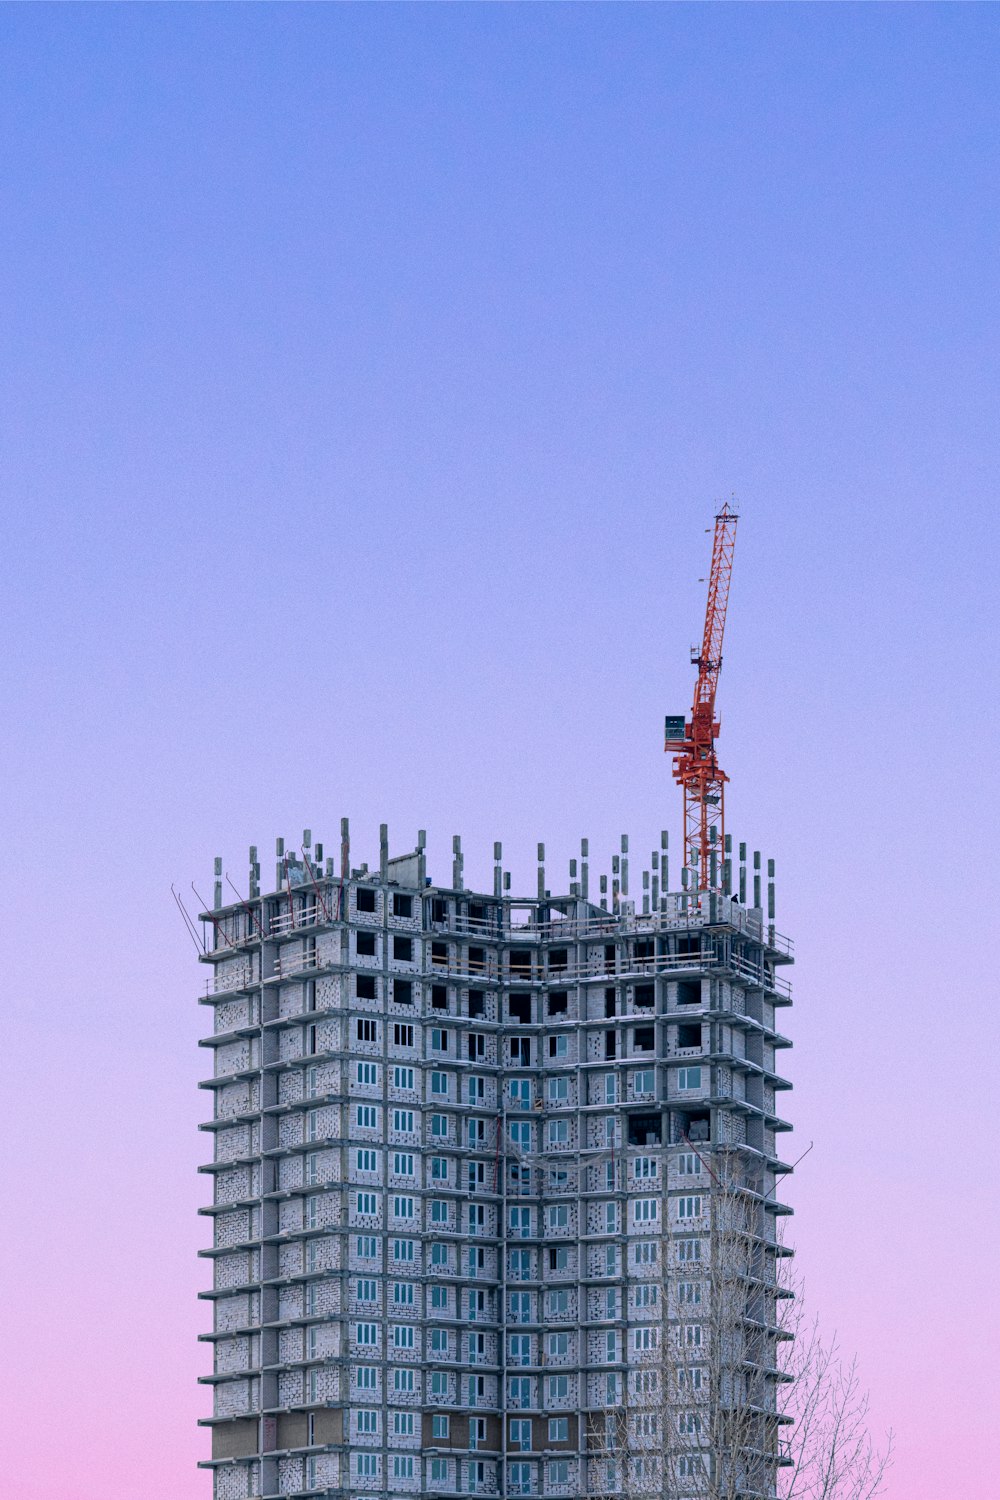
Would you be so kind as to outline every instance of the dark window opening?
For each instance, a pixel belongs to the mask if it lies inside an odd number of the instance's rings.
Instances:
[[[486,1039],[484,1035],[475,1033],[468,1033],[468,1055],[469,1059],[474,1061],[485,1058],[486,1050]]]
[[[616,1058],[616,1034],[614,1030],[610,1030],[605,1033],[605,1059],[610,1060]]]
[[[356,950],[359,955],[364,956],[375,956],[376,952],[376,934],[367,932],[358,932],[356,939]]]
[[[435,923],[443,923],[447,921],[448,915],[448,905],[446,900],[442,898],[432,898],[431,905],[431,920]]]
[[[413,986],[412,981],[407,980],[395,979],[393,985],[393,999],[398,1004],[412,1005],[413,1001]]]
[[[636,1051],[652,1052],[655,1047],[655,1027],[636,1027],[633,1032],[634,1046]]]
[[[654,938],[636,939],[634,950],[635,960],[640,961],[654,958]]]
[[[395,960],[407,962],[412,962],[413,954],[413,940],[407,937],[393,936],[393,956]]]
[[[615,964],[616,950],[614,944],[605,944],[604,949],[604,958],[606,965],[613,968]]]
[[[711,1126],[709,1110],[676,1111],[673,1116],[673,1127],[676,1144],[686,1140],[695,1143],[706,1143],[710,1141]]]
[[[702,1044],[702,1028],[700,1024],[688,1023],[681,1023],[677,1029],[677,1047],[682,1048],[700,1048]]]
[[[568,992],[564,991],[556,991],[550,993],[548,997],[547,1006],[549,1016],[560,1014],[566,1014],[568,1011]]]
[[[468,998],[468,1014],[470,1018],[475,1018],[484,1016],[485,1012],[485,997],[482,991],[474,990],[470,990]]]
[[[445,986],[441,985],[434,985],[431,992],[432,1008],[446,1010],[447,1008],[447,991]]]
[[[510,1019],[521,1024],[531,1025],[532,1018],[531,995],[526,993],[513,993],[509,995],[508,1006]]]
[[[677,937],[677,955],[682,956],[699,956],[701,951],[701,939],[699,934],[681,936]]]
[[[661,1144],[662,1126],[661,1114],[629,1114],[628,1119],[628,1145],[633,1146],[641,1146],[656,1145]]]
[[[393,915],[402,918],[408,918],[412,917],[412,896],[406,894],[394,893],[393,898]]]
[[[375,912],[376,908],[376,894],[374,890],[370,888],[356,888],[356,908],[358,911],[371,912]]]
[[[315,1025],[311,1025],[306,1028],[305,1037],[305,1049],[307,1054],[311,1055],[315,1055],[317,1051],[317,1029]]]
[[[483,921],[487,918],[487,908],[482,903],[470,903],[468,912],[470,920]]]
[[[448,946],[445,942],[435,941],[431,945],[431,959],[432,965],[447,966],[448,962]]]
[[[470,947],[468,955],[468,964],[470,972],[482,972],[485,968],[485,950],[478,947]]]
[[[552,949],[549,954],[549,969],[553,972],[564,970],[568,967],[568,950],[564,949]]]
[[[395,1023],[393,1029],[393,1036],[394,1044],[403,1046],[412,1047],[414,1040],[414,1035],[413,1026],[405,1023]]]
[[[548,1250],[548,1265],[550,1270],[555,1271],[560,1271],[568,1269],[569,1259],[569,1252],[567,1247],[550,1247]]]
[[[635,991],[635,1003],[638,1008],[653,1008],[655,1004],[655,987],[651,984],[645,984],[643,985],[637,985]]]
[[[614,988],[606,988],[604,994],[604,1013],[606,1018],[614,1017],[616,1013],[616,992]]]
[[[376,980],[374,976],[360,974],[356,976],[356,995],[358,998],[375,999],[377,995],[376,984]]]
[[[701,982],[696,980],[683,980],[678,982],[677,993],[677,1005],[697,1005],[701,1003]]]
[[[531,1059],[530,1054],[531,1044],[529,1038],[513,1038],[510,1044],[511,1059],[512,1063],[529,1066]]]
[[[531,950],[510,950],[510,967],[512,972],[524,974],[531,974]]]

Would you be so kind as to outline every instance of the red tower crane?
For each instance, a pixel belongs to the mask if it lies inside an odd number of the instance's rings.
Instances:
[[[720,887],[724,839],[724,790],[727,777],[718,762],[714,743],[721,729],[715,713],[715,701],[722,660],[722,647],[735,543],[737,513],[726,503],[716,516],[704,631],[700,650],[692,647],[691,660],[699,668],[690,720],[668,715],[665,723],[665,751],[673,753],[673,777],[684,789],[684,863],[693,871],[695,888],[703,892]]]

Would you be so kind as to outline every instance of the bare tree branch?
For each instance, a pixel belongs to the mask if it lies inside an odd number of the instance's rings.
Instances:
[[[589,1493],[626,1500],[871,1500],[882,1493],[893,1444],[878,1451],[868,1430],[869,1402],[855,1360],[842,1361],[836,1338],[825,1340],[816,1320],[806,1321],[801,1290],[791,1271],[792,1257],[776,1232],[774,1211],[760,1169],[746,1152],[718,1150],[699,1156],[704,1168],[702,1233],[691,1238],[684,1262],[675,1237],[662,1234],[655,1319],[631,1325],[627,1372],[616,1400],[605,1413],[591,1413],[587,1433]]]

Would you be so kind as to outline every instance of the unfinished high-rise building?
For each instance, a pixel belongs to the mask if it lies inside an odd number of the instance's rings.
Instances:
[[[202,913],[202,955],[213,971],[204,1001],[214,1012],[213,1120],[213,1282],[212,1467],[215,1500],[273,1497],[619,1496],[626,1500],[772,1500],[782,1459],[782,1265],[779,1134],[777,1050],[789,1044],[775,1018],[791,996],[780,970],[792,954],[774,928],[773,864],[766,871],[724,832],[725,775],[717,760],[715,704],[737,516],[726,504],[716,518],[706,617],[691,717],[668,716],[665,741],[685,802],[679,890],[670,890],[666,833],[642,872],[640,901],[630,899],[626,837],[593,891],[586,840],[560,895],[549,891],[541,845],[535,894],[515,897],[495,844],[492,891],[467,891],[457,838],[449,883],[428,877],[423,834],[413,851],[392,859],[384,826],[377,867],[352,864],[347,824],[342,823],[339,868],[306,833],[296,855],[278,841],[274,890],[262,894],[256,850],[251,849],[248,897],[227,898],[218,860],[213,903]]]
[[[204,913],[212,1053],[212,1222],[212,1460],[215,1500],[252,1496],[699,1495],[713,1477],[718,1495],[773,1495],[778,1451],[775,1386],[778,1131],[776,1050],[788,1045],[775,1017],[790,995],[779,966],[790,962],[789,946],[773,930],[773,886],[763,898],[761,860],[723,857],[719,890],[669,892],[665,834],[642,876],[641,899],[629,899],[627,840],[592,894],[586,843],[562,895],[550,895],[542,866],[531,898],[512,896],[496,845],[493,890],[465,890],[457,840],[450,882],[431,883],[421,837],[414,852],[392,859],[384,828],[378,865],[352,867],[345,824],[339,871],[305,835],[299,856],[280,848],[274,890],[262,894],[253,850],[248,898],[225,901],[219,863],[213,903]],[[739,1208],[741,1264],[723,1263],[727,1223]]]

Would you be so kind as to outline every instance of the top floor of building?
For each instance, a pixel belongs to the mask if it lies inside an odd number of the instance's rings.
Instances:
[[[465,942],[472,967],[484,965],[485,950],[508,949],[513,968],[529,969],[536,954],[549,970],[571,970],[571,951],[624,943],[638,960],[649,960],[667,951],[661,939],[672,934],[691,944],[701,929],[724,930],[765,952],[770,963],[792,962],[792,943],[774,927],[773,861],[768,861],[767,914],[764,905],[760,855],[755,853],[751,884],[743,844],[738,868],[731,857],[722,862],[719,890],[698,891],[695,871],[681,870],[681,890],[669,891],[666,851],[654,851],[641,875],[642,893],[639,902],[629,896],[628,853],[612,856],[612,877],[600,876],[600,897],[592,900],[586,839],[579,860],[571,859],[568,891],[553,895],[545,885],[544,846],[539,845],[538,887],[534,896],[512,895],[509,872],[502,869],[499,843],[494,846],[494,888],[489,894],[465,888],[462,857],[456,838],[451,885],[436,884],[427,873],[423,833],[412,853],[390,858],[386,830],[383,824],[379,867],[351,866],[346,832],[342,840],[340,872],[306,831],[298,855],[285,849],[284,840],[278,839],[274,890],[262,894],[256,847],[250,850],[249,892],[245,898],[227,874],[223,885],[222,860],[216,860],[214,900],[201,914],[207,959],[266,942],[280,943],[305,929],[328,930],[350,924]]]

